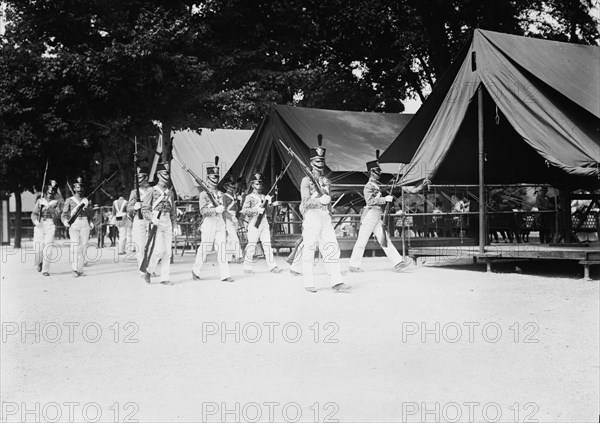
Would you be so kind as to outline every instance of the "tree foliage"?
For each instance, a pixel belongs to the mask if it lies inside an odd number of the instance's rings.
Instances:
[[[46,158],[60,183],[82,173],[93,181],[118,168],[122,171],[116,185],[130,186],[134,135],[148,151],[158,133],[156,120],[173,129],[209,127],[254,128],[272,104],[293,104],[302,106],[359,111],[401,112],[408,97],[424,98],[476,27],[580,43],[597,43],[598,35],[597,22],[590,16],[591,0],[515,0],[297,0],[127,0],[9,0],[8,28],[0,46],[0,170],[4,189],[15,193],[39,185]]]

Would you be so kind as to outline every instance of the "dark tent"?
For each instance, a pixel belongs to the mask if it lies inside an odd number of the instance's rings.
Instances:
[[[550,183],[556,186],[594,185],[598,183],[598,169],[600,158],[600,47],[580,45],[523,37],[475,29],[471,43],[463,48],[456,60],[438,82],[432,93],[411,121],[382,155],[381,162],[408,163],[404,179],[406,183],[413,183],[427,176],[437,183],[458,184],[473,184],[478,182],[478,127],[477,90],[480,85],[483,89],[483,112],[485,167],[485,183]]]
[[[385,150],[414,115],[338,111],[295,107],[278,105],[273,107],[254,132],[236,161],[231,166],[229,173],[236,177],[241,177],[248,181],[257,170],[263,173],[266,183],[272,183],[277,175],[291,159],[287,152],[277,140],[281,139],[308,165],[309,149],[316,146],[318,133],[323,135],[323,146],[326,150],[328,171],[335,190],[343,191],[345,185],[357,185],[366,183],[365,162],[375,159],[375,149]],[[297,200],[299,187],[304,175],[297,165],[292,164],[280,185],[279,194],[282,200]],[[396,166],[390,166],[394,173]]]

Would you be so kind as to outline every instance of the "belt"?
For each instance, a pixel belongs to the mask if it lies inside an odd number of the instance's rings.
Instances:
[[[85,216],[78,216],[77,219],[87,219],[87,217]]]

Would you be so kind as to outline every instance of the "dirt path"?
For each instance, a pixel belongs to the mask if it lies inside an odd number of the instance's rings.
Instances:
[[[256,275],[243,275],[240,264],[231,266],[236,283],[218,283],[215,262],[203,269],[202,280],[194,282],[189,278],[193,255],[178,256],[172,270],[173,287],[145,284],[132,263],[123,263],[112,249],[105,248],[97,261],[85,268],[86,276],[72,279],[65,247],[59,262],[52,265],[50,278],[35,272],[32,255],[2,247],[1,313],[2,321],[1,370],[2,421],[97,421],[118,421],[169,422],[228,421],[377,422],[426,421],[596,422],[599,414],[599,282],[512,274],[487,274],[471,270],[410,266],[402,275],[391,272],[385,258],[368,258],[364,260],[365,273],[345,275],[353,290],[348,294],[335,294],[328,288],[322,265],[317,268],[318,294],[305,293],[299,276],[269,274],[262,261],[255,264]]]

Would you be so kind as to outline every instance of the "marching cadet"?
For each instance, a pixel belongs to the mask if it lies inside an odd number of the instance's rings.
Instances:
[[[237,233],[238,223],[237,214],[240,212],[239,207],[239,198],[237,194],[239,184],[232,176],[224,183],[224,188],[226,191],[223,195],[223,204],[225,208],[225,213],[226,235],[227,239],[226,244],[227,256],[228,262],[232,255],[235,255],[235,260],[239,263],[243,262],[243,255],[239,238]]]
[[[83,276],[84,256],[84,248],[88,245],[90,230],[93,226],[92,218],[93,212],[92,207],[89,206],[89,200],[84,197],[85,189],[82,177],[78,177],[73,185],[74,195],[66,200],[64,205],[61,219],[65,227],[69,229],[70,245],[70,258],[73,277]],[[69,226],[68,220],[77,213],[77,217]]]
[[[252,266],[258,240],[260,240],[264,251],[267,266],[269,271],[273,273],[280,273],[282,269],[276,265],[271,245],[270,230],[265,211],[265,204],[272,205],[272,196],[262,194],[263,186],[263,181],[260,173],[256,173],[251,183],[253,191],[246,196],[241,212],[250,218],[247,229],[248,243],[246,249],[243,268],[245,273],[254,273]],[[257,229],[256,224],[257,220],[261,214],[263,215]]]
[[[367,162],[366,164],[369,175],[369,180],[365,186],[363,191],[366,204],[361,215],[361,223],[357,239],[350,259],[349,270],[352,272],[362,272],[361,264],[365,248],[372,233],[374,233],[380,245],[384,235],[382,221],[383,210],[387,204],[393,202],[394,198],[392,195],[382,196],[379,185],[379,181],[381,174],[381,169],[378,161],[379,155],[379,149],[376,152],[376,160]],[[403,261],[402,257],[392,243],[390,237],[389,233],[385,232],[388,241],[386,247],[382,246],[383,250],[394,267],[394,271],[399,271],[406,266],[407,262]]]
[[[119,195],[118,199],[113,201],[113,206],[112,210],[116,220],[116,225],[118,232],[118,240],[117,247],[119,255],[125,255],[125,247],[127,239],[127,212],[126,208],[128,203],[123,196],[124,195]]]
[[[173,235],[177,235],[176,218],[177,218],[173,192],[169,189],[170,181],[170,175],[167,163],[159,163],[156,169],[156,173],[158,181],[157,185],[150,189],[150,190],[143,200],[141,208],[142,214],[146,221],[151,223],[156,227],[156,231],[154,241],[154,247],[145,273],[144,278],[147,283],[151,283],[151,276],[155,269],[159,260],[161,261],[160,276],[161,284],[166,285],[174,285],[170,280],[170,269],[172,249],[171,248]]]
[[[310,177],[305,176],[301,183],[301,210],[304,216],[302,236],[304,246],[302,254],[302,270],[305,289],[312,293],[316,292],[314,284],[314,254],[317,244],[322,256],[326,271],[329,275],[332,288],[335,292],[351,289],[349,285],[343,283],[340,265],[340,252],[330,214],[330,180],[323,175],[325,164],[325,155],[326,151],[321,145],[322,139],[319,135],[318,142],[318,147],[310,149],[310,161],[312,174],[326,194],[320,196]]]
[[[58,190],[58,183],[54,180],[50,180],[42,196],[36,202],[31,217],[34,227],[34,237],[33,237],[35,252],[35,261],[38,272],[43,272],[43,276],[49,276],[50,258],[50,252],[49,248],[54,241],[55,233],[55,228],[54,219],[60,219],[63,203],[55,198]]]
[[[131,220],[132,218],[132,240],[136,253],[138,268],[140,268],[144,257],[144,249],[146,244],[148,231],[148,222],[145,220],[141,211],[143,201],[152,193],[152,188],[149,183],[148,178],[148,172],[146,168],[140,167],[138,169],[137,176],[139,187],[140,201],[137,201],[137,193],[135,189],[132,190],[130,194],[127,206],[127,212]]]
[[[226,255],[226,226],[223,214],[225,210],[223,203],[223,194],[217,190],[217,186],[219,179],[218,155],[215,159],[215,165],[207,168],[207,179],[206,184],[210,190],[210,194],[205,191],[201,192],[199,198],[199,210],[203,218],[201,226],[201,243],[197,251],[192,271],[192,280],[200,280],[199,274],[202,267],[206,261],[209,249],[214,248],[217,255],[217,260],[219,267],[221,281],[226,282],[233,282],[234,280],[230,274],[229,266]],[[213,204],[210,196],[215,199],[216,205]]]

